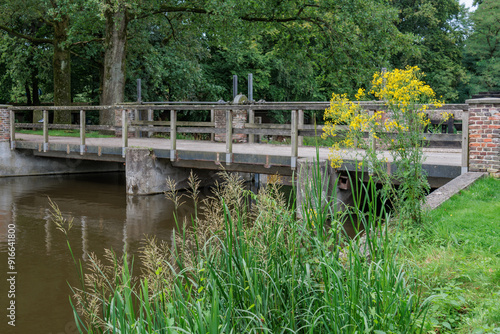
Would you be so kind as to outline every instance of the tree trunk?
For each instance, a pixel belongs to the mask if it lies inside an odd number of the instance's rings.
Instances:
[[[29,84],[27,81],[25,84],[25,91],[27,99],[27,105],[29,106],[33,105],[31,97],[31,93],[30,89]]]
[[[101,105],[113,105],[124,101],[125,79],[126,51],[127,36],[128,14],[125,6],[121,6],[113,11],[108,9],[105,14],[106,21],[105,44],[104,69],[103,74],[103,89],[101,99]],[[100,125],[114,125],[114,114],[107,111],[100,111]]]
[[[39,72],[37,67],[33,67],[31,70],[32,95],[32,101],[34,106],[36,106],[40,105],[38,78],[38,74]],[[39,120],[43,118],[43,111],[39,110],[34,110],[33,113],[33,123],[35,123],[39,121]]]
[[[65,43],[68,37],[67,32],[69,23],[69,19],[67,16],[63,16],[61,20],[54,22],[54,51],[53,62],[54,84],[54,106],[69,106],[71,103],[71,68],[70,49]],[[68,111],[54,111],[54,123],[59,124],[71,124],[71,113]]]

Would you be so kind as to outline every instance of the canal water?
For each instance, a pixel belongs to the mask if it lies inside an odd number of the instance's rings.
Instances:
[[[105,248],[113,248],[118,254],[126,250],[132,254],[136,254],[145,235],[155,235],[160,239],[170,240],[175,223],[173,217],[173,204],[163,195],[133,197],[125,195],[125,179],[123,174],[89,174],[85,175],[24,177],[20,178],[0,178],[0,333],[27,334],[77,334],[69,299],[71,292],[68,284],[77,285],[77,272],[66,243],[66,236],[52,224],[48,198],[57,203],[64,216],[74,218],[74,224],[69,234],[69,241],[76,258],[85,263],[90,251],[102,256]],[[179,215],[189,215],[193,206],[185,205],[179,209]]]

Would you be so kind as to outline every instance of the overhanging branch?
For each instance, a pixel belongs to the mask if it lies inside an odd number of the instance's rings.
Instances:
[[[39,38],[34,37],[20,33],[8,27],[1,25],[0,26],[0,30],[3,30],[10,34],[15,36],[29,41],[35,44],[54,44],[54,40],[53,39]]]

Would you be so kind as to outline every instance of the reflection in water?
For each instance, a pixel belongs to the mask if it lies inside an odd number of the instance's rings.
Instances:
[[[162,195],[138,197],[126,197],[124,174],[102,174],[98,175],[49,176],[0,179],[0,310],[0,333],[39,333],[44,334],[77,333],[68,297],[71,293],[68,284],[76,286],[78,281],[77,272],[67,246],[64,234],[57,230],[51,220],[48,197],[57,203],[64,217],[74,219],[74,225],[68,236],[75,258],[86,260],[91,251],[102,257],[105,248],[136,254],[145,235],[156,235],[159,240],[170,240],[175,223],[173,219],[173,204]],[[16,224],[16,268],[17,272],[16,291],[16,328],[8,326],[5,315],[8,302],[7,293],[7,232],[9,224]],[[184,205],[179,215],[189,215],[192,209],[189,205]]]

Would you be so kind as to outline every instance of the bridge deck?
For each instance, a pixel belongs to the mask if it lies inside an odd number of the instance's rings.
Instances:
[[[39,155],[80,159],[119,161],[124,161],[121,152],[122,138],[86,138],[87,153],[83,156],[79,154],[80,146],[80,139],[75,137],[50,137],[48,152],[40,152],[44,136],[16,133],[16,148],[32,149]],[[259,144],[233,143],[234,163],[233,170],[262,172],[262,166],[271,174],[279,171],[275,167],[280,167],[282,172],[286,168],[290,169],[291,146],[287,145]],[[218,143],[207,141],[177,140],[177,160],[176,165],[194,168],[217,168],[217,165],[224,164],[226,149],[225,143]],[[452,178],[460,175],[461,157],[461,149],[446,149],[426,148],[424,152],[426,159],[424,165],[430,177],[437,177]],[[170,140],[161,138],[128,138],[128,147],[152,149],[158,158],[170,158]],[[303,146],[298,148],[298,158],[316,158],[316,147]],[[342,155],[345,161],[355,160],[363,152],[350,150]],[[329,153],[329,148],[323,147],[319,149],[319,157],[327,160]],[[382,153],[383,157],[393,161],[388,151]],[[249,165],[246,169],[241,165]]]

